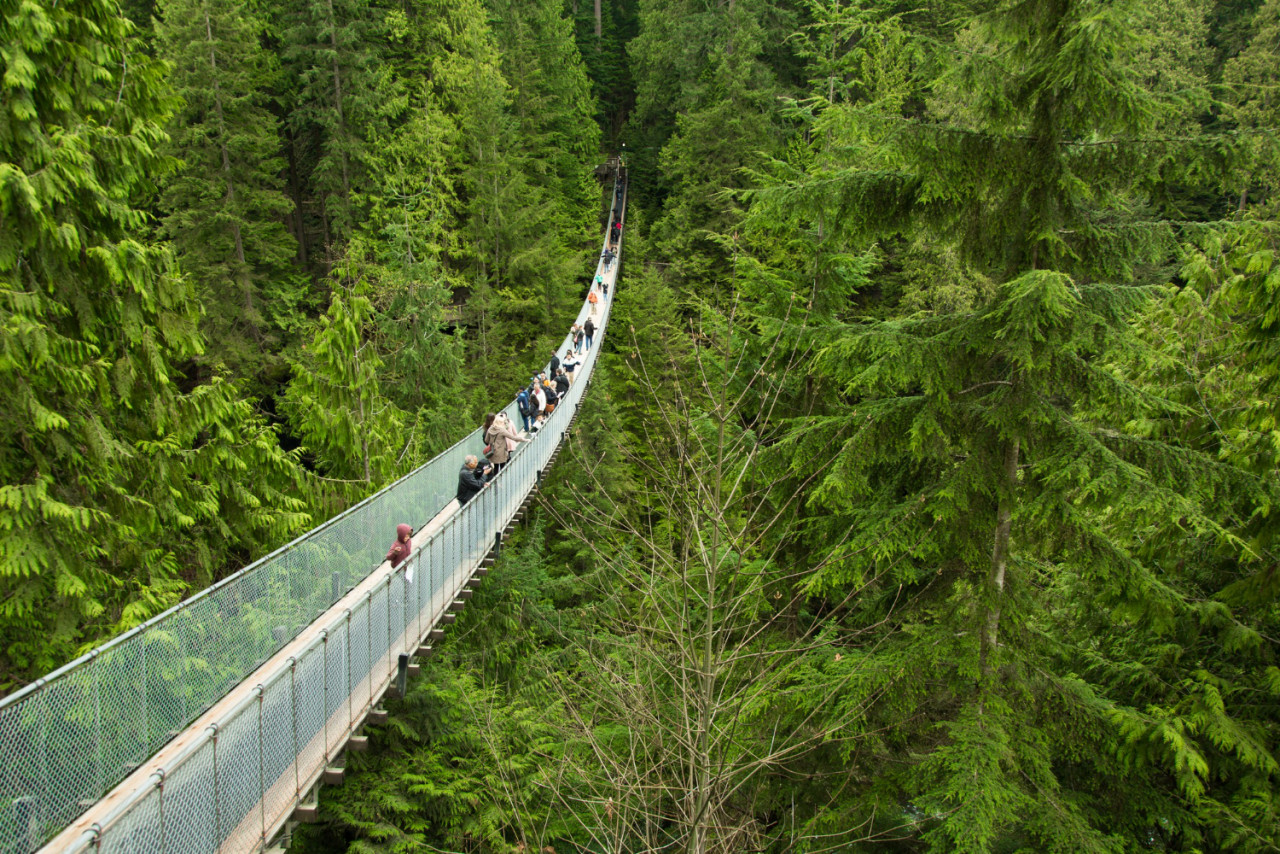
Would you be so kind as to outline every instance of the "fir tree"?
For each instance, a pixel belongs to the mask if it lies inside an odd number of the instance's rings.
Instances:
[[[162,4],[156,29],[160,56],[172,65],[170,80],[185,106],[174,116],[169,152],[182,164],[166,181],[162,201],[166,212],[165,229],[206,310],[201,329],[211,345],[204,359],[224,361],[238,377],[255,377],[265,391],[283,366],[280,357],[287,331],[296,323],[301,288],[290,265],[298,247],[282,225],[292,206],[282,191],[280,143],[276,117],[267,109],[268,57],[259,44],[261,27],[244,8],[224,0],[175,0]]]
[[[306,192],[320,208],[323,243],[335,258],[341,253],[338,245],[352,235],[359,219],[359,197],[373,177],[371,170],[372,141],[385,135],[388,117],[401,109],[400,94],[380,63],[380,9],[365,0],[296,0],[278,12],[278,26],[283,43],[282,66],[293,85],[284,97],[291,131],[302,140],[314,143],[314,157],[301,158],[299,164],[305,170]]]
[[[1129,327],[1177,247],[1167,226],[1143,219],[1149,197],[1163,178],[1160,154],[1176,143],[1155,133],[1168,108],[1131,51],[1147,43],[1131,29],[1143,18],[1120,4],[1055,1],[1005,3],[958,33],[959,47],[933,82],[926,120],[903,115],[900,101],[852,103],[826,118],[838,155],[812,158],[812,172],[756,196],[760,220],[803,212],[812,223],[824,208],[836,212],[828,221],[842,239],[930,236],[956,243],[961,266],[993,280],[990,296],[968,309],[853,323],[824,333],[814,372],[849,402],[797,429],[795,441],[807,460],[815,443],[830,443],[834,459],[813,500],[842,516],[814,527],[829,538],[847,527],[856,533],[811,575],[809,590],[829,596],[857,590],[863,621],[907,621],[909,641],[856,652],[881,660],[879,690],[901,692],[893,707],[947,709],[909,739],[929,739],[930,749],[892,782],[925,813],[913,822],[934,850],[984,851],[1003,846],[1107,851],[1152,834],[1212,772],[1193,743],[1148,757],[1179,774],[1180,791],[1133,793],[1143,806],[1120,815],[1111,809],[1118,766],[1135,760],[1155,720],[1126,717],[1125,696],[1099,674],[1093,681],[1058,675],[1089,635],[1055,604],[1066,599],[1114,615],[1106,632],[1122,637],[1124,622],[1187,609],[1192,591],[1165,580],[1144,543],[1151,536],[1177,541],[1180,529],[1238,551],[1242,544],[1209,510],[1232,478],[1212,458],[1136,433],[1135,423],[1184,416],[1181,404],[1117,376],[1116,364],[1141,357],[1147,346]],[[892,675],[923,672],[933,681],[906,684]],[[1173,834],[1195,828],[1190,817]]]

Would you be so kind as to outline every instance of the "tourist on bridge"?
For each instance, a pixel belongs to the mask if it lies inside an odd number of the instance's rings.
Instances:
[[[602,296],[607,302],[608,296],[608,291],[609,287],[607,281],[601,280],[599,284]]]
[[[464,460],[464,465],[460,471],[456,497],[460,505],[464,505],[473,497],[487,484],[493,473],[493,464],[485,463],[482,467],[476,455],[467,455]]]
[[[540,381],[535,379],[533,394],[532,396],[534,409],[534,418],[536,419],[541,417],[545,414],[547,402],[545,392]]]
[[[585,338],[585,345],[586,349],[590,349],[593,343],[593,338],[595,330],[595,326],[592,320],[589,317],[583,327]]]
[[[516,431],[504,412],[499,412],[493,417],[491,425],[486,432],[485,438],[493,450],[490,459],[494,465],[494,475],[501,471],[508,461],[512,452],[518,443],[530,441],[527,437]]]
[[[554,377],[558,371],[561,365],[561,362],[557,354],[554,351],[549,363],[549,376]]]
[[[575,323],[572,327],[571,332],[574,352],[581,354],[585,338],[585,334],[581,326]]]
[[[559,401],[559,396],[553,384],[549,379],[543,382],[543,390],[546,401],[546,405],[544,411],[544,415],[550,415],[555,409]]]
[[[599,296],[594,286],[588,293],[587,299],[591,307],[590,313],[593,317],[596,314],[599,300]],[[599,282],[599,277],[597,277],[597,282]],[[587,323],[591,323],[589,319]]]
[[[528,431],[536,414],[531,397],[531,389],[527,388],[523,388],[518,390],[516,397],[516,401],[519,413],[522,419],[524,430]]]
[[[606,272],[609,271],[613,261],[616,257],[615,253],[610,248],[606,248],[602,256],[603,264],[603,268]]]
[[[570,381],[565,370],[562,366],[557,373],[555,380],[555,385],[556,391],[559,397],[564,397],[567,393],[570,387]]]
[[[408,557],[412,550],[412,538],[413,530],[411,525],[402,523],[397,526],[397,538],[384,559],[389,561],[393,570]]]
[[[568,351],[562,364],[562,369],[565,373],[571,386],[575,379],[576,371],[581,364],[573,355],[572,351]]]

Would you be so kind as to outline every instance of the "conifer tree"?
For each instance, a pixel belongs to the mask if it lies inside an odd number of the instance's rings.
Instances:
[[[352,488],[338,490],[350,496],[364,496],[386,481],[393,469],[403,418],[382,394],[379,377],[381,360],[369,341],[367,329],[373,311],[364,281],[349,276],[357,271],[351,258],[346,259],[327,314],[321,319],[311,340],[293,366],[293,379],[285,394],[283,407],[294,429],[326,478]]]
[[[296,496],[297,466],[229,384],[216,380],[183,392],[190,383],[173,370],[199,355],[198,307],[166,248],[144,240],[147,218],[139,207],[173,163],[159,153],[175,101],[163,86],[162,65],[141,50],[115,3],[77,0],[55,4],[12,6],[0,19],[0,38],[6,57],[0,153],[0,277],[0,384],[6,409],[0,424],[0,601],[0,682],[9,684],[63,663],[80,644],[128,628],[177,601],[191,581],[211,580],[231,554],[277,541],[304,522]]]
[[[656,165],[662,176],[656,183],[665,197],[662,216],[654,218],[653,229],[660,250],[681,275],[700,283],[727,278],[726,260],[710,234],[730,232],[737,220],[724,190],[741,186],[739,171],[756,165],[762,153],[777,154],[783,139],[778,97],[788,92],[766,57],[774,39],[781,43],[795,26],[784,9],[751,0],[711,6],[679,0],[644,0],[640,5],[641,32],[629,47],[637,80],[637,104],[633,125],[654,127],[645,136],[659,135],[659,140],[640,139],[640,151],[661,147],[657,162],[647,164],[643,153],[636,158],[638,179],[644,182],[646,169]]]
[[[340,256],[340,243],[352,236],[358,220],[359,197],[371,180],[372,141],[385,136],[388,117],[399,109],[400,94],[380,63],[380,9],[365,0],[294,0],[277,12],[282,48],[282,65],[290,85],[285,97],[291,132],[314,145],[314,156],[299,160],[305,174],[307,198],[319,205],[323,230],[322,241],[334,259]]]
[[[891,783],[925,813],[913,822],[933,850],[984,851],[1003,846],[1056,850],[1116,850],[1121,841],[1194,831],[1195,818],[1163,828],[1182,797],[1193,805],[1212,769],[1196,760],[1204,746],[1186,742],[1144,754],[1161,722],[1128,713],[1107,679],[1057,676],[1085,637],[1054,603],[1068,599],[1115,616],[1107,631],[1121,636],[1125,622],[1185,608],[1191,592],[1163,578],[1143,542],[1149,535],[1177,540],[1180,528],[1229,550],[1242,544],[1206,509],[1231,479],[1212,458],[1139,435],[1133,424],[1182,414],[1179,403],[1117,378],[1115,363],[1140,358],[1145,346],[1129,327],[1176,247],[1168,226],[1142,218],[1173,140],[1154,132],[1169,108],[1134,62],[1141,16],[1125,4],[1032,0],[1002,4],[961,31],[921,121],[891,103],[850,104],[828,122],[846,156],[814,159],[813,172],[760,195],[756,217],[835,210],[830,222],[847,240],[924,235],[955,242],[962,266],[994,280],[990,297],[968,309],[853,323],[825,339],[814,370],[848,402],[796,432],[797,448],[829,442],[835,458],[813,500],[841,516],[816,527],[828,537],[850,525],[856,534],[809,578],[810,591],[830,596],[858,590],[864,621],[906,620],[912,641],[857,652],[878,659],[896,706],[946,708],[933,727],[906,737],[930,740],[931,748]],[[1112,809],[1118,768],[1140,755],[1178,775],[1177,791],[1146,790],[1123,814]],[[1251,736],[1240,733],[1227,749],[1247,753]],[[932,680],[905,682],[890,674],[930,673]],[[1255,752],[1249,766],[1265,775],[1268,762]]]
[[[405,414],[417,413],[408,429],[410,446],[404,460],[410,468],[456,441],[456,426],[463,415],[458,409],[464,378],[461,341],[444,331],[445,313],[452,300],[451,285],[454,277],[446,266],[446,254],[456,250],[456,195],[453,190],[453,157],[457,157],[456,128],[427,91],[412,99],[407,122],[395,130],[388,144],[380,147],[376,160],[380,183],[369,197],[369,216],[348,248],[348,255],[369,287],[369,297],[376,314],[377,346],[382,362],[379,381],[390,399]]]
[[[513,91],[512,107],[529,161],[533,181],[551,193],[567,229],[576,221],[595,227],[591,213],[600,191],[590,174],[599,157],[600,131],[594,120],[595,106],[582,60],[573,39],[572,22],[563,15],[563,3],[542,0],[533,3],[510,0],[490,0],[488,5],[495,12],[495,33],[503,47],[502,70]]]
[[[174,117],[168,150],[181,164],[166,181],[161,201],[166,212],[164,229],[205,308],[202,330],[210,346],[203,359],[224,361],[238,377],[256,377],[267,391],[283,366],[280,356],[287,330],[296,322],[301,287],[290,265],[297,246],[282,224],[292,208],[283,191],[278,122],[268,108],[268,56],[260,45],[261,27],[246,8],[226,0],[175,0],[161,4],[156,29],[159,55],[173,66],[169,80],[185,105]]]
[[[1226,63],[1223,76],[1231,109],[1229,114],[1248,137],[1247,143],[1249,155],[1238,179],[1238,210],[1243,212],[1252,195],[1253,201],[1267,203],[1272,217],[1279,206],[1276,189],[1280,187],[1280,151],[1277,147],[1275,129],[1280,123],[1280,51],[1280,3],[1270,0],[1259,9],[1254,19],[1256,32],[1246,49]]]

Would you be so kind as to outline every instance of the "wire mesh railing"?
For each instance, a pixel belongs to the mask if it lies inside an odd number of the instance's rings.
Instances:
[[[0,702],[0,852],[32,852],[97,801],[382,566],[387,534],[399,521],[431,519],[453,499],[464,456],[481,452],[484,440],[477,429],[425,465],[296,540],[177,606]],[[457,512],[410,557],[353,606],[330,618],[317,638],[184,749],[178,758],[76,843],[75,849],[129,852],[244,851],[265,843],[316,778],[375,700],[374,689],[391,677],[400,651],[411,650],[440,617],[536,483],[587,387],[608,321],[610,298],[597,310],[596,344],[585,352],[574,382],[533,442],[519,445],[501,474]],[[514,401],[505,410],[514,425],[522,421]],[[594,307],[584,302],[576,321],[584,324]],[[616,195],[609,222],[623,211]],[[572,345],[568,335],[556,351]]]

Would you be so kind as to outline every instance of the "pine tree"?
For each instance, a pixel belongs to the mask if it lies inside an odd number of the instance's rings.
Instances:
[[[1229,114],[1248,138],[1249,156],[1238,180],[1238,211],[1243,212],[1252,195],[1254,201],[1265,203],[1273,217],[1277,206],[1277,190],[1280,186],[1280,156],[1274,131],[1280,121],[1280,97],[1277,93],[1280,79],[1280,4],[1272,0],[1259,9],[1255,18],[1256,34],[1245,49],[1226,64],[1223,80],[1231,107]]]
[[[738,219],[725,190],[741,187],[741,170],[756,166],[762,153],[778,154],[783,140],[780,97],[788,92],[769,59],[773,38],[781,43],[795,26],[784,9],[751,0],[708,6],[676,0],[645,0],[640,5],[641,32],[629,47],[637,80],[637,107],[631,123],[646,130],[636,134],[635,181],[656,187],[664,208],[653,224],[658,247],[680,275],[700,284],[728,277],[726,259],[711,235],[731,232]],[[655,165],[662,175],[657,181],[648,177]],[[655,164],[648,152],[661,148]]]
[[[291,85],[284,96],[290,131],[307,146],[295,164],[303,173],[305,199],[294,199],[297,205],[311,200],[319,207],[323,242],[333,258],[340,257],[340,244],[352,235],[359,220],[360,198],[372,182],[371,162],[373,140],[385,137],[389,116],[402,109],[402,96],[380,62],[382,26],[380,9],[366,0],[296,0],[278,11],[277,27],[282,43],[282,66]]]
[[[457,156],[456,128],[428,92],[413,100],[409,118],[379,150],[376,161],[381,178],[375,193],[369,195],[369,216],[348,248],[348,260],[358,266],[358,275],[369,283],[369,297],[376,313],[377,345],[381,360],[380,383],[399,411],[417,414],[407,433],[412,446],[403,460],[410,469],[455,442],[464,379],[462,341],[444,331],[453,277],[445,264],[448,253],[457,249],[456,220],[457,197],[453,190],[452,158]]]
[[[591,213],[600,192],[590,173],[599,159],[600,131],[594,120],[595,107],[583,62],[573,41],[572,22],[563,16],[563,3],[544,0],[536,3],[488,0],[495,17],[495,34],[504,48],[502,55],[503,74],[513,90],[512,108],[535,181],[555,198],[566,231],[576,222],[595,228]]]
[[[162,201],[166,213],[164,229],[206,310],[201,329],[210,345],[204,360],[225,362],[236,376],[256,378],[259,391],[267,391],[284,366],[280,358],[288,330],[296,323],[302,287],[290,265],[298,247],[282,223],[293,212],[283,189],[278,122],[269,109],[267,90],[269,57],[260,45],[261,27],[245,8],[224,0],[174,0],[161,5],[156,29],[159,55],[173,67],[169,80],[185,105],[174,117],[169,153],[182,164],[166,181]]]

